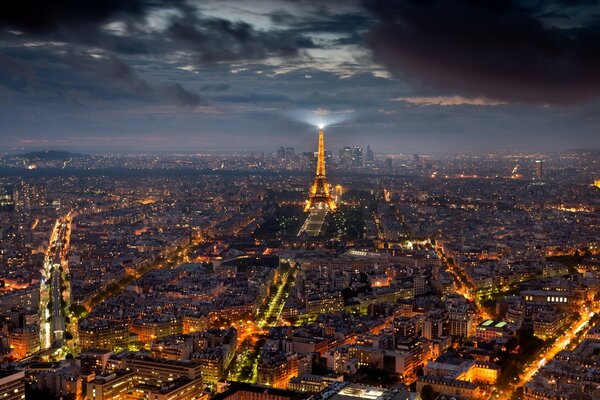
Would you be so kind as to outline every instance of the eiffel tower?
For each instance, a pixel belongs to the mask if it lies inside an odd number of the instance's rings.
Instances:
[[[310,211],[314,209],[327,209],[331,211],[336,211],[336,206],[330,193],[329,185],[327,181],[325,169],[325,159],[324,136],[323,130],[320,128],[319,133],[318,152],[316,174],[315,179],[311,187],[308,200],[305,206],[305,211]]]

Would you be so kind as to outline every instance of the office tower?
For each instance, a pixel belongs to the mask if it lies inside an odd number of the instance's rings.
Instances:
[[[370,145],[368,145],[367,148],[365,160],[365,166],[368,167],[373,167],[374,165],[374,153],[370,147]]]
[[[352,166],[355,168],[359,168],[363,166],[363,149],[357,146],[354,149],[353,153],[352,162]]]
[[[543,170],[543,161],[541,160],[536,160],[535,163],[535,178],[539,180],[543,178],[544,171]]]

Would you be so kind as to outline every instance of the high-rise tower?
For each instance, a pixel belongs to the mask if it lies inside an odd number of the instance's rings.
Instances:
[[[543,161],[541,160],[536,160],[535,163],[535,178],[539,180],[542,179],[544,174],[543,173]]]
[[[329,185],[326,178],[325,159],[324,136],[323,130],[319,129],[319,135],[318,150],[316,174],[315,179],[311,187],[308,200],[305,207],[305,211],[309,211],[314,208],[327,208],[332,211],[336,210],[336,206],[330,193]]]

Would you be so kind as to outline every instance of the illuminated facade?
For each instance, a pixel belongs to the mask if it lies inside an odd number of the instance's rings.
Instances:
[[[257,382],[260,384],[274,387],[280,389],[287,389],[291,379],[298,376],[298,357],[294,354],[285,354],[275,351],[264,351],[261,354],[257,368]]]
[[[343,310],[344,305],[344,301],[343,297],[339,291],[338,293],[332,294],[315,295],[310,298],[306,300],[306,313],[310,315],[319,316],[317,315],[332,313],[337,312]]]
[[[483,397],[481,388],[476,384],[470,382],[457,380],[444,377],[439,377],[426,376],[418,378],[416,387],[417,392],[421,392],[424,386],[431,386],[435,392],[445,395],[460,396],[469,399],[479,399]]]
[[[107,349],[111,350],[116,349],[127,349],[130,337],[128,326],[125,322],[101,320],[94,321],[85,320],[79,325],[79,335],[80,345],[82,349]]]
[[[0,371],[0,397],[4,400],[20,400],[25,398],[25,379],[23,371]]]
[[[149,319],[138,319],[134,320],[130,330],[137,334],[141,343],[148,343],[155,339],[182,333],[182,324],[181,319],[171,316],[166,317]]]
[[[19,360],[37,352],[40,348],[40,336],[37,328],[30,326],[31,327],[14,329],[8,333],[8,343],[10,347],[12,356],[15,360]]]
[[[85,400],[109,400],[122,398],[133,389],[135,374],[130,371],[120,371],[122,372],[103,375],[97,375],[93,381],[85,383],[87,387]]]
[[[124,359],[123,364],[124,369],[135,373],[134,383],[137,385],[144,385],[161,386],[180,378],[185,378],[191,380],[195,380],[202,377],[201,364],[195,361],[191,361],[183,360],[179,361],[167,360],[138,355],[133,355]]]
[[[305,207],[305,211],[309,211],[312,209],[317,208],[321,209],[326,208],[331,211],[335,211],[336,205],[330,192],[329,185],[326,178],[325,159],[324,136],[322,128],[319,133],[317,164],[315,179],[311,187],[308,200]]]
[[[182,333],[187,334],[195,332],[199,332],[207,329],[208,325],[208,318],[203,315],[196,316],[192,315],[184,315],[182,318]]]
[[[109,374],[97,375],[93,381],[87,383],[86,400],[152,399],[153,400],[171,400],[176,398],[179,400],[193,400],[204,399],[208,396],[204,393],[203,379],[199,376],[191,378],[186,376],[176,377],[176,375],[171,375],[169,380],[159,384],[155,382],[148,384],[146,382],[145,375],[154,374],[155,370],[133,369],[135,370],[119,371]]]
[[[324,376],[318,375],[306,374],[299,377],[291,378],[289,385],[289,389],[300,392],[317,393],[325,389],[335,382],[343,382],[343,375],[333,376]]]

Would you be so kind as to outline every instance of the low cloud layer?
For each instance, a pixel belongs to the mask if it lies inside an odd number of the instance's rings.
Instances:
[[[462,96],[414,96],[410,97],[400,97],[392,99],[392,101],[409,103],[410,104],[428,106],[436,105],[443,106],[472,105],[477,106],[493,106],[505,104],[505,102],[481,97],[475,97],[471,98]]]

